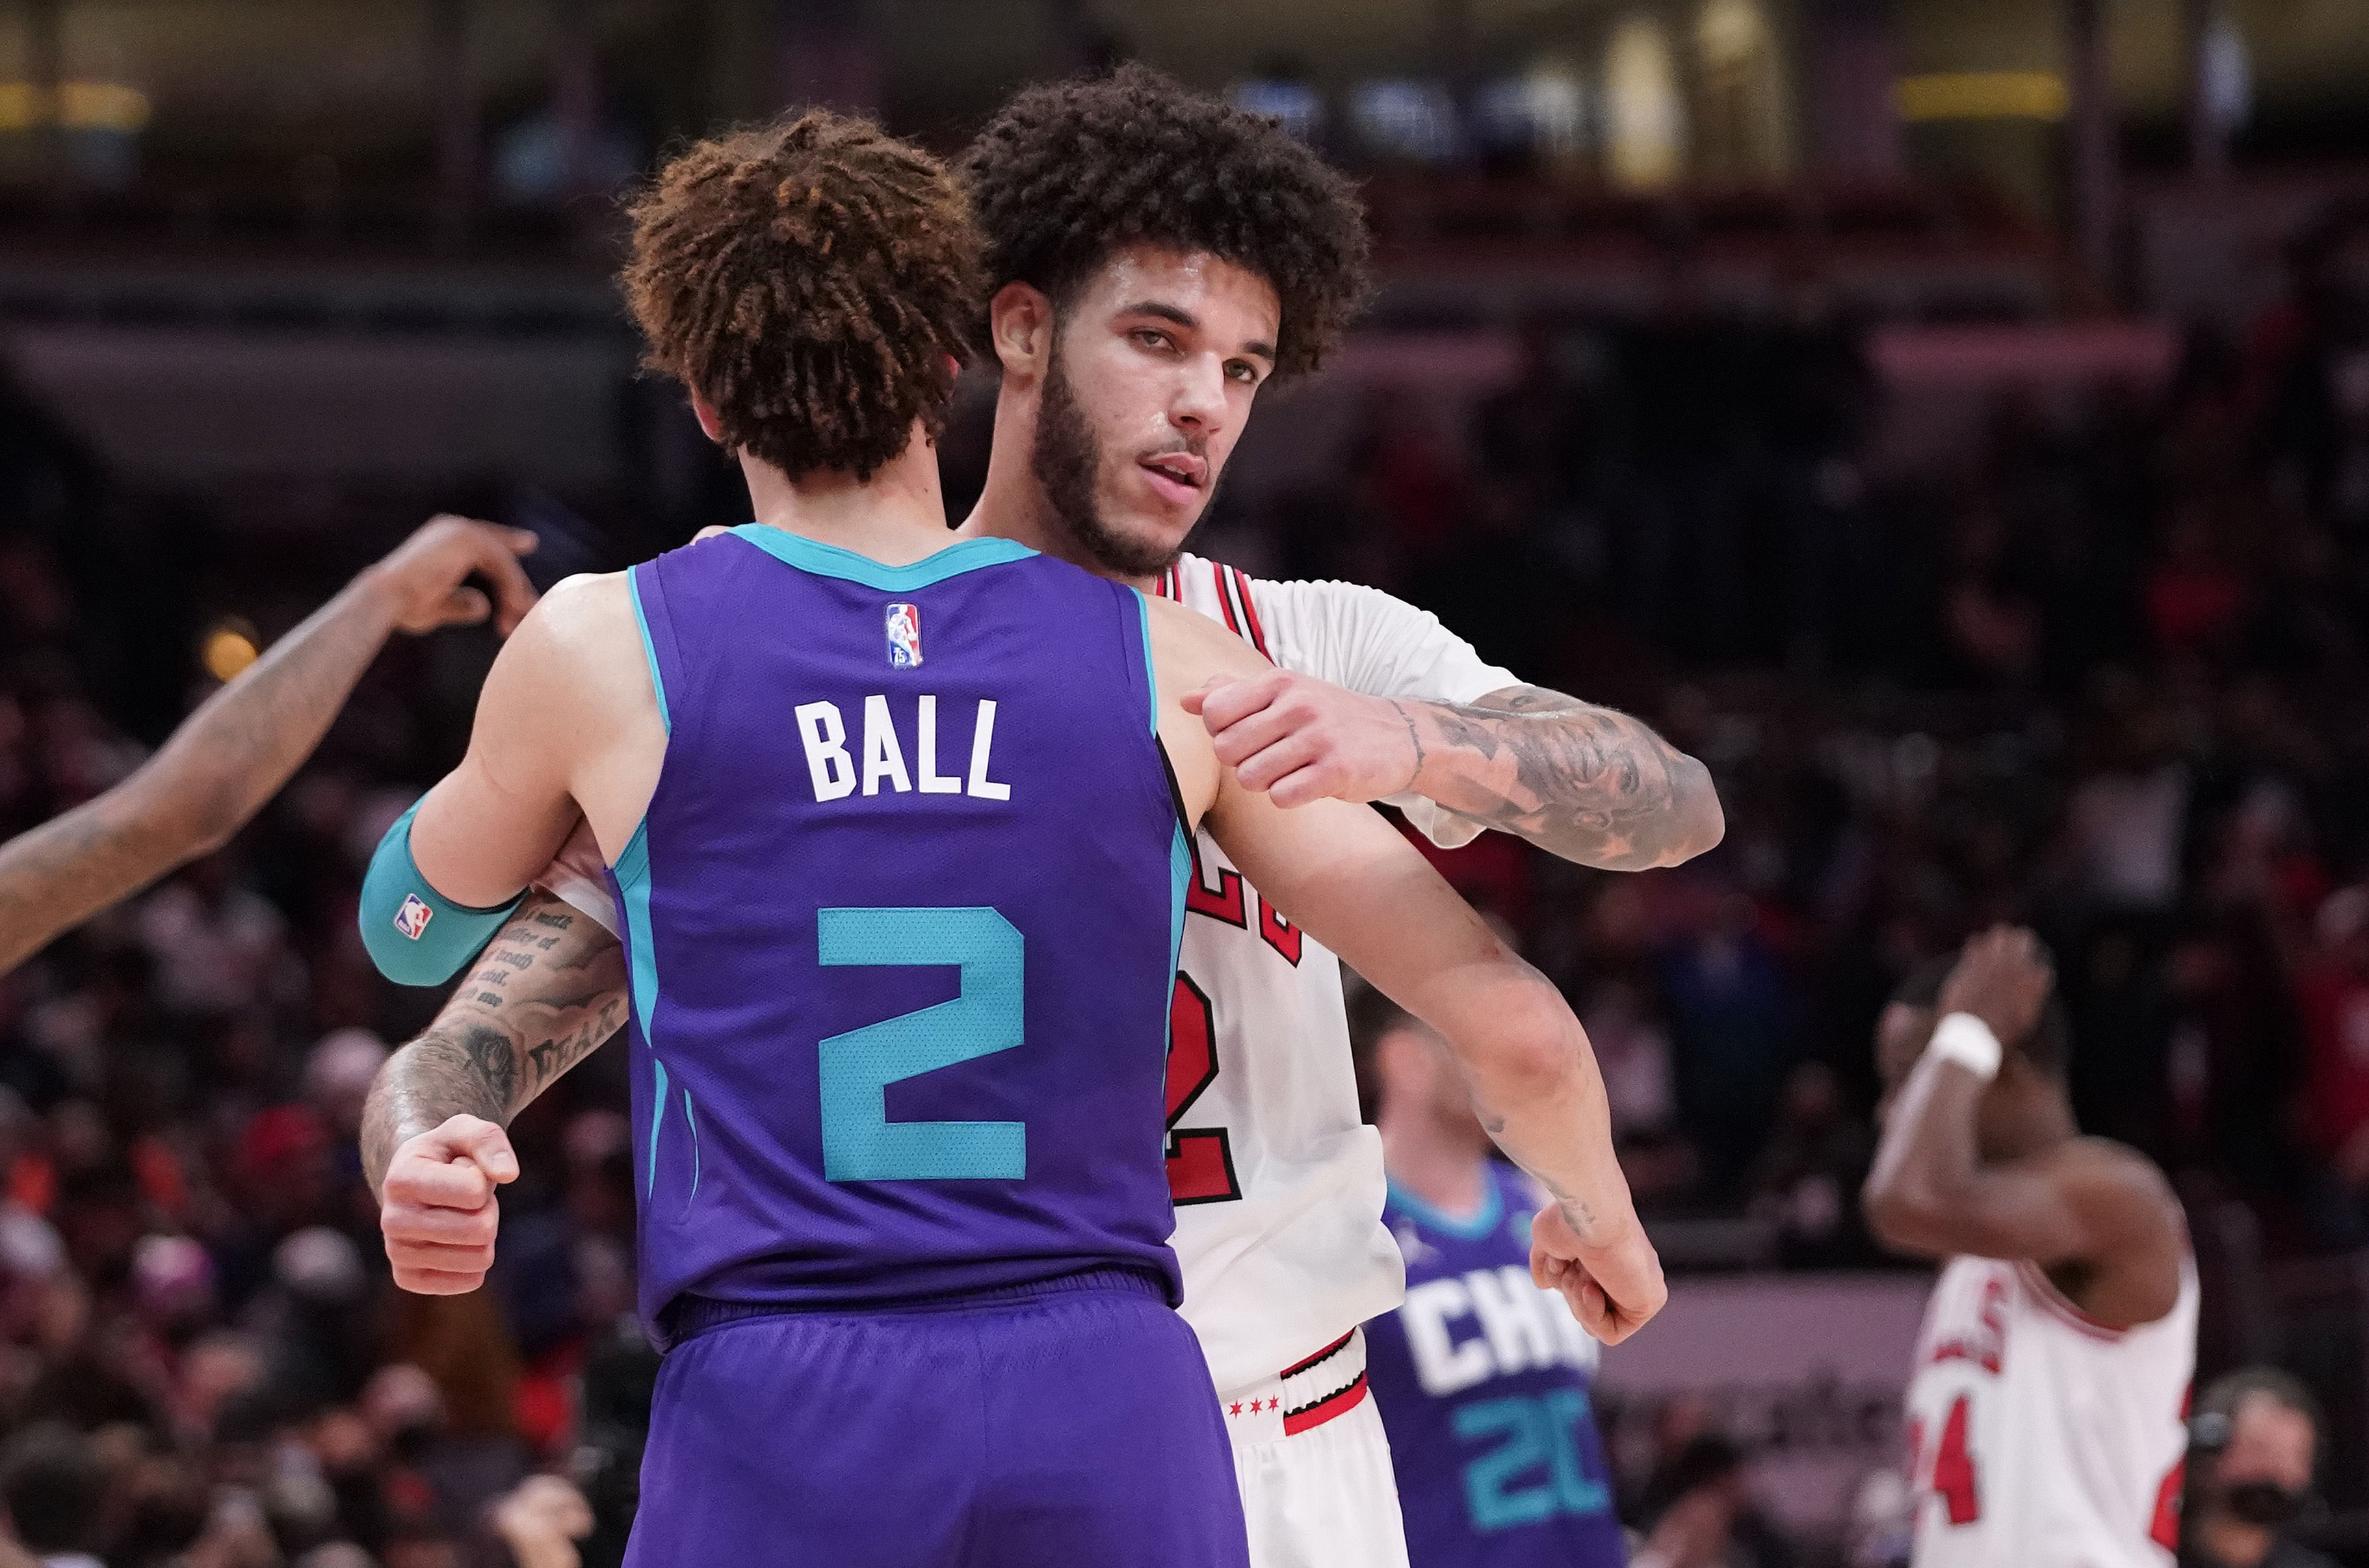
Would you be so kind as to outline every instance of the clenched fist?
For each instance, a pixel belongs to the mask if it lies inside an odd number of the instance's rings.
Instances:
[[[518,1178],[519,1165],[504,1128],[480,1118],[462,1114],[400,1144],[392,1157],[381,1190],[381,1229],[398,1287],[429,1296],[466,1294],[481,1286],[494,1260],[498,1215],[496,1187]]]
[[[1631,1223],[1619,1238],[1602,1244],[1582,1241],[1557,1204],[1549,1204],[1537,1214],[1532,1226],[1531,1273],[1536,1285],[1561,1293],[1584,1328],[1605,1345],[1619,1345],[1662,1310],[1668,1294],[1657,1253],[1641,1227]]]

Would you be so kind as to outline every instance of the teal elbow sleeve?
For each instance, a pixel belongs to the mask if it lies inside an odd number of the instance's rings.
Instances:
[[[435,891],[418,869],[408,846],[417,803],[388,830],[368,869],[359,906],[359,923],[365,946],[380,973],[398,984],[426,987],[448,983],[489,943],[524,897],[493,909],[474,909],[453,903]]]

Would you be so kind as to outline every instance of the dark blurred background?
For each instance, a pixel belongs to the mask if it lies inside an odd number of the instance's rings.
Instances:
[[[433,509],[537,527],[540,576],[616,567],[743,514],[740,488],[662,384],[644,380],[614,288],[618,196],[670,143],[798,102],[830,102],[952,151],[1016,85],[1137,57],[1283,119],[1368,182],[1384,286],[1335,366],[1263,402],[1195,548],[1263,574],[1353,578],[1427,606],[1522,678],[1639,711],[1713,767],[1730,823],[1720,850],[1674,873],[1585,873],[1494,835],[1440,862],[1567,989],[1603,1059],[1633,1184],[1678,1283],[1742,1305],[1831,1300],[1842,1346],[1753,1350],[1677,1387],[1606,1372],[1631,1498],[1688,1442],[1723,1432],[1770,1475],[1815,1471],[1845,1505],[1780,1516],[1751,1562],[1882,1561],[1901,1366],[1852,1359],[1848,1315],[1891,1286],[1854,1201],[1871,1143],[1871,1024],[1897,978],[1990,920],[2030,920],[2050,938],[2075,1022],[2081,1118],[2162,1161],[2186,1198],[2207,1286],[2199,1374],[2269,1360],[2302,1373],[2330,1409],[2324,1542],[2369,1543],[2369,5],[2320,0],[0,0],[0,830],[17,831],[120,779],[208,689]],[[432,1302],[391,1292],[354,1147],[359,1097],[380,1057],[433,1009],[371,974],[350,912],[365,856],[388,821],[458,754],[491,637],[452,633],[388,652],[315,762],[237,843],[0,981],[0,1501],[45,1496],[108,1565],[545,1566],[530,1471],[572,1475],[612,1523],[629,1506],[637,1343],[628,1330],[633,1216],[621,1065],[606,1051],[523,1116],[496,1286]],[[983,478],[990,384],[972,383],[943,452],[954,507]]]

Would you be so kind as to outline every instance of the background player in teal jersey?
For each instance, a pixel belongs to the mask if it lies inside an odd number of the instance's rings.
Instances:
[[[1374,1087],[1390,1183],[1385,1217],[1407,1261],[1407,1297],[1398,1310],[1368,1324],[1368,1373],[1394,1455],[1412,1568],[1620,1568],[1625,1553],[1603,1447],[1589,1404],[1598,1350],[1558,1295],[1535,1287],[1528,1265],[1536,1188],[1495,1159],[1451,1056],[1437,1035],[1375,992],[1357,1005],[1357,1044]]]

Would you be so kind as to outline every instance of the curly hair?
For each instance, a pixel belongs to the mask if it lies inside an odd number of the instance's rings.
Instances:
[[[1351,182],[1270,119],[1238,110],[1137,63],[1102,77],[1029,87],[1012,99],[978,136],[957,165],[987,239],[990,286],[1025,281],[1063,305],[1115,248],[1138,242],[1215,254],[1263,278],[1275,288],[1282,309],[1276,374],[1312,371],[1338,342],[1367,292],[1369,243],[1362,202]]]
[[[665,165],[628,208],[634,233],[623,287],[647,343],[646,367],[680,378],[715,408],[726,441],[795,476],[817,471],[850,472],[864,480],[904,452],[917,418],[933,440],[941,429],[955,375],[948,359],[967,360],[981,303],[981,240],[962,191],[938,160],[866,121],[817,110],[695,145]]]

